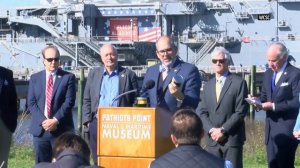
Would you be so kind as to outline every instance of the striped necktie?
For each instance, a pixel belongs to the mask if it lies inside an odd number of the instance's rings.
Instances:
[[[48,118],[52,118],[51,111],[51,103],[53,88],[53,78],[51,73],[49,76],[49,78],[47,84],[46,92],[46,96],[47,112]]]

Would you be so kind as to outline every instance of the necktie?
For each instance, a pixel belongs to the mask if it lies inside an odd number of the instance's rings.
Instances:
[[[46,96],[47,112],[48,118],[49,118],[53,117],[51,115],[51,103],[53,88],[53,78],[51,73],[49,76],[49,78],[47,84],[46,92]]]
[[[222,87],[222,80],[221,79],[217,79],[216,82],[216,94],[217,102],[218,102]]]
[[[163,67],[161,71],[162,71],[162,78],[164,81],[166,77],[167,77],[169,69],[168,67]]]
[[[276,80],[276,72],[274,72],[272,78],[272,86],[271,87],[273,92],[275,90]]]

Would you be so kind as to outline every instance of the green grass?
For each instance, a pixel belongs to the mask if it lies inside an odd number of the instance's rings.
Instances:
[[[246,134],[247,140],[244,146],[244,156],[243,160],[244,164],[244,168],[267,168],[266,154],[264,142],[264,123],[255,121],[257,122],[246,121]],[[12,145],[10,152],[9,159],[9,168],[29,168],[33,167],[34,163],[34,160],[33,147],[27,143],[27,145]],[[296,154],[295,163],[295,168],[300,168],[300,149],[299,147]]]
[[[34,158],[33,147],[28,145],[12,145],[10,152],[8,164],[8,168],[29,168],[33,167],[34,163]]]

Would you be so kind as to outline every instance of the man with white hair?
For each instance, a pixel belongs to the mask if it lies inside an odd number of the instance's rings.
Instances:
[[[265,72],[264,77],[260,99],[261,103],[260,105],[256,105],[256,108],[262,110],[266,111],[265,143],[267,152],[268,166],[270,168],[294,168],[295,154],[298,143],[296,138],[293,135],[293,128],[296,122],[297,115],[299,111],[299,97],[300,87],[299,83],[300,77],[300,70],[287,62],[288,54],[288,50],[284,44],[277,42],[272,44],[271,44],[266,53],[269,69]]]
[[[244,118],[247,112],[248,106],[244,99],[247,97],[248,91],[246,83],[241,77],[231,74],[229,71],[230,54],[224,47],[216,47],[211,55],[212,57],[213,68],[216,76],[210,80],[205,84],[201,101],[197,109],[197,112],[202,120],[207,142],[207,151],[215,155],[230,161],[232,162],[234,168],[243,168],[243,144],[246,139],[245,134],[245,127]]]

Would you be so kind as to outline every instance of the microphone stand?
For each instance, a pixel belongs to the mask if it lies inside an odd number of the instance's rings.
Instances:
[[[137,92],[137,89],[132,90],[128,91],[127,91],[119,95],[112,99],[112,101],[110,105],[111,107],[113,103],[121,97],[125,95],[130,93]]]

